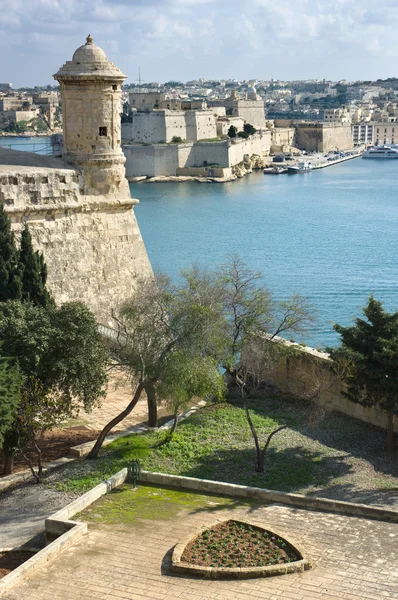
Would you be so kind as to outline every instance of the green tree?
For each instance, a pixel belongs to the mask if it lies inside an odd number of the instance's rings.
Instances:
[[[20,277],[20,272],[18,262],[18,251],[15,242],[14,234],[11,230],[11,224],[8,216],[4,208],[3,204],[0,203],[0,302],[12,299],[17,299],[21,298],[22,292],[22,287]]]
[[[263,283],[262,275],[251,270],[238,257],[232,257],[227,263],[213,273],[196,268],[183,272],[183,284],[174,287],[166,277],[141,281],[132,300],[124,306],[117,317],[116,339],[111,349],[119,365],[126,367],[134,384],[133,396],[128,406],[103,429],[88,458],[96,458],[107,434],[132,411],[149,383],[153,388],[155,398],[170,398],[176,422],[178,408],[195,395],[210,394],[218,398],[222,396],[221,372],[225,371],[229,379],[239,387],[243,404],[256,447],[256,470],[263,473],[265,453],[273,436],[285,426],[270,433],[263,445],[252,421],[249,406],[249,393],[251,381],[258,375],[262,359],[252,348],[249,353],[246,348],[259,338],[268,346],[268,362],[285,348],[274,342],[275,337],[288,332],[299,331],[312,322],[312,316],[305,300],[299,295],[282,302],[275,301]]]
[[[398,312],[390,313],[384,310],[382,303],[370,296],[367,305],[362,309],[365,319],[359,318],[355,319],[355,325],[347,328],[337,324],[333,327],[341,336],[341,345],[337,348],[330,351],[332,357],[338,365],[344,364],[343,378],[347,385],[347,389],[343,394],[352,401],[367,406],[377,406],[388,413],[387,430],[387,449],[391,452],[394,448],[394,420],[398,410]]]
[[[229,138],[236,138],[237,134],[237,128],[233,125],[231,125],[228,130],[228,134]]]
[[[252,384],[262,378],[270,365],[278,361],[281,355],[291,351],[285,344],[275,342],[278,336],[304,331],[313,321],[312,310],[304,296],[296,295],[282,301],[276,301],[264,284],[263,274],[251,269],[238,256],[234,255],[214,273],[216,286],[221,290],[223,313],[226,324],[223,341],[224,353],[221,363],[231,381],[239,388],[242,403],[254,442],[256,451],[255,471],[263,473],[265,468],[265,455],[273,436],[286,427],[281,426],[267,435],[266,439],[262,442],[251,417],[249,398]]]
[[[4,355],[18,359],[21,372],[24,378],[22,388],[21,401],[16,415],[3,443],[3,450],[6,457],[7,471],[12,472],[12,461],[16,451],[23,451],[24,446],[28,441],[37,449],[39,461],[38,477],[40,478],[40,452],[36,442],[37,434],[55,426],[66,418],[75,416],[82,407],[86,410],[90,410],[104,394],[108,353],[102,342],[95,319],[91,312],[80,302],[67,303],[58,308],[51,306],[46,308],[27,302],[9,301],[0,303],[0,336]]]
[[[183,142],[182,138],[179,136],[173,136],[171,142],[174,143],[179,143]]]
[[[43,255],[37,251],[34,251],[30,232],[26,224],[21,236],[21,240],[19,258],[22,286],[22,300],[26,301],[30,301],[37,305],[46,306],[51,303],[51,298],[49,293],[46,288],[47,273],[47,269],[45,264]]]
[[[21,395],[22,377],[17,362],[6,358],[0,355],[0,445],[3,445],[4,436],[9,429],[15,416]]]
[[[222,396],[223,384],[222,376],[218,368],[218,362],[214,357],[214,345],[216,341],[218,328],[222,325],[219,299],[214,296],[212,288],[201,278],[201,287],[196,287],[197,280],[190,271],[183,274],[183,282],[178,286],[174,286],[166,276],[159,275],[154,279],[143,279],[139,281],[133,298],[125,304],[114,318],[117,322],[117,339],[112,342],[112,353],[118,364],[128,370],[132,382],[133,396],[126,408],[103,428],[88,458],[96,458],[107,434],[132,411],[144,392],[150,388],[152,392],[152,400],[169,399],[174,410],[198,394],[212,394],[218,397]]]
[[[255,127],[248,123],[245,123],[244,126],[244,132],[246,132],[249,136],[255,134],[257,130],[256,129]]]
[[[246,139],[250,136],[249,135],[246,131],[241,131],[236,135],[241,138]]]

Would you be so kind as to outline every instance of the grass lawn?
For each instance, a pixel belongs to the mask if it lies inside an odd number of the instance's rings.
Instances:
[[[396,455],[390,455],[384,451],[385,431],[338,413],[319,414],[311,404],[274,395],[266,394],[250,402],[253,420],[263,439],[276,427],[286,423],[288,428],[274,436],[266,456],[266,474],[259,474],[254,472],[255,456],[254,445],[244,412],[237,402],[208,406],[180,424],[172,440],[167,444],[157,447],[165,433],[157,433],[121,438],[103,449],[100,459],[76,463],[68,467],[57,482],[58,489],[85,491],[127,465],[130,460],[139,458],[143,469],[280,490],[383,505],[398,505],[398,468]]]

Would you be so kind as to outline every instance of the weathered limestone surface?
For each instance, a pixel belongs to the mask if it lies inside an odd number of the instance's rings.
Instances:
[[[82,300],[93,310],[100,322],[107,324],[110,319],[112,309],[132,295],[136,279],[151,272],[149,261],[133,210],[137,200],[131,198],[119,199],[102,196],[82,196],[79,187],[80,173],[75,170],[0,166],[0,201],[4,204],[17,234],[27,221],[36,247],[44,253],[49,272],[48,284],[57,302]]]
[[[331,368],[331,361],[329,354],[306,347],[296,346],[301,351],[287,358],[283,357],[271,371],[265,367],[263,379],[275,385],[278,389],[291,394],[306,397],[318,397],[319,402],[329,409],[338,411],[363,421],[385,429],[387,425],[387,413],[375,407],[366,407],[352,402],[343,395],[344,385],[338,375]],[[396,418],[394,428],[398,433],[398,423]],[[292,345],[289,341],[283,340],[285,344]]]

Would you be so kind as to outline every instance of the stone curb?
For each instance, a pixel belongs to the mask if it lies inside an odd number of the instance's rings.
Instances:
[[[11,475],[0,478],[0,493],[18,484],[33,478],[30,470],[25,470]],[[75,458],[63,457],[47,463],[44,463],[43,468],[43,473],[54,470],[63,466],[75,460]]]
[[[141,471],[140,482],[193,490],[199,492],[212,493],[263,501],[267,503],[278,503],[305,509],[320,511],[398,523],[398,511],[366,505],[297,494],[287,493],[259,488],[201,479],[146,471]]]
[[[191,533],[175,546],[172,557],[171,571],[178,574],[187,575],[199,575],[207,579],[246,579],[262,577],[267,577],[297,572],[301,573],[311,568],[311,562],[305,557],[301,548],[290,537],[277,531],[273,528],[262,523],[248,519],[243,521],[237,519],[238,522],[248,524],[281,538],[293,549],[300,558],[294,562],[275,565],[248,567],[209,567],[187,563],[181,560],[181,558],[187,545],[202,534],[205,531],[225,521],[222,518],[211,524],[202,527],[193,534]]]
[[[84,458],[89,453],[95,442],[91,441],[70,448],[70,452],[72,458],[66,457],[62,457],[54,461],[44,464],[43,469],[43,473],[56,469],[64,465],[74,461],[80,458]],[[108,436],[104,440],[103,446],[110,444],[115,440],[130,435],[136,435],[150,431],[163,431],[171,428],[174,420],[170,420],[162,426],[158,428],[148,428],[147,426],[139,425],[134,426],[122,432]],[[24,470],[24,471],[0,478],[0,494],[14,486],[31,479],[32,475],[30,470]],[[197,405],[193,406],[192,408],[178,416],[178,423],[208,404],[204,401],[199,401]]]
[[[93,502],[113,489],[124,483],[127,476],[127,469],[123,469],[112,477],[97,486],[45,520],[45,529],[47,536],[57,538],[50,543],[31,558],[0,580],[0,598],[2,597],[13,588],[28,578],[39,568],[57,556],[64,550],[72,545],[87,533],[88,528],[86,523],[70,520],[74,515],[93,503]]]
[[[172,419],[159,428],[150,428],[144,425],[136,425],[129,428],[122,432],[109,435],[104,440],[103,447],[118,439],[131,435],[135,435],[152,431],[164,431],[171,428],[174,420]],[[94,445],[95,441],[87,442],[70,448],[71,455],[80,458],[86,457]],[[178,422],[181,422],[208,404],[204,401],[199,401],[198,403],[187,411],[178,416]]]

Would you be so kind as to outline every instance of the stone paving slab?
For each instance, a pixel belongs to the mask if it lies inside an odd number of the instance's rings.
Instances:
[[[160,600],[282,600],[363,600],[396,599],[398,595],[398,525],[353,517],[314,512],[277,505],[251,507],[237,502],[234,508],[186,508],[167,520],[140,521],[133,524],[113,525],[91,524],[88,536],[66,550],[39,573],[5,596],[6,600],[139,600],[145,599]],[[303,573],[270,578],[241,581],[213,581],[172,575],[170,571],[171,552],[176,543],[203,525],[214,523],[215,519],[246,518],[274,528],[288,539],[290,534],[306,550],[315,567]]]

